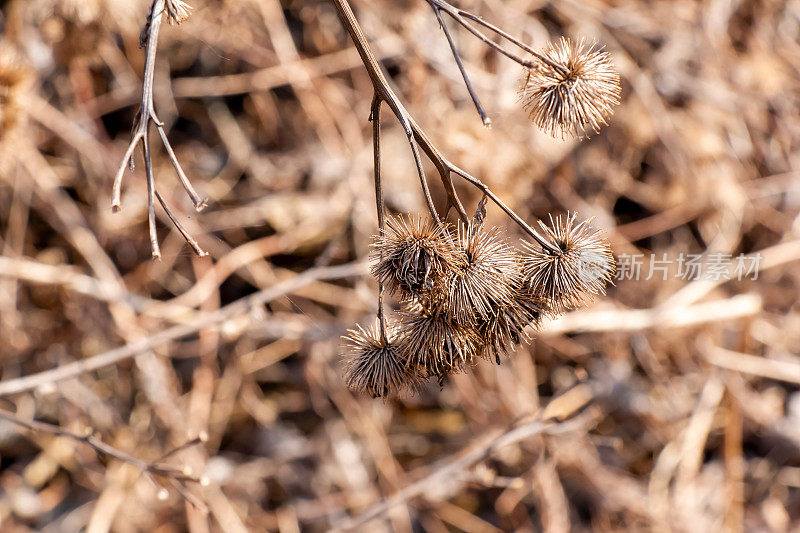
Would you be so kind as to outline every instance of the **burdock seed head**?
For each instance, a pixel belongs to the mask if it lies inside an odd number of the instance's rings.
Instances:
[[[395,342],[396,332],[394,328],[388,326],[385,340],[381,335],[377,326],[364,329],[358,324],[356,329],[350,330],[343,340],[346,347],[344,369],[346,384],[352,391],[369,394],[374,398],[400,395],[405,392],[414,392],[422,379],[407,363]]]
[[[383,234],[377,236],[373,245],[372,260],[372,273],[382,284],[390,294],[398,294],[405,298],[417,297],[421,298],[444,290],[444,281],[460,261],[454,241],[444,226],[437,224],[431,220],[397,218],[389,217]]]
[[[400,314],[400,324],[398,338],[398,343],[408,363],[420,373],[429,376],[438,376],[441,382],[446,375],[463,371],[475,362],[481,346],[481,341],[476,331],[470,327],[456,323],[444,312],[439,309],[428,309],[416,302],[410,302]]]
[[[453,270],[452,277],[448,280],[449,290],[446,306],[448,311],[456,322],[470,326],[479,320],[487,320],[495,314],[497,309],[508,305],[514,297],[513,281],[518,275],[518,265],[515,251],[502,238],[496,229],[484,231],[481,224],[473,224],[459,226],[458,242],[464,261],[460,267]]]
[[[609,53],[588,44],[582,40],[576,44],[563,36],[558,42],[549,46],[542,54],[551,64],[538,60],[532,68],[527,68],[521,81],[519,96],[532,121],[541,129],[555,136],[565,137],[571,135],[581,138],[597,131],[613,113],[613,108],[620,103],[621,91],[619,74],[614,70]]]
[[[588,220],[575,225],[576,214],[567,215],[562,219],[561,215],[554,220],[550,217],[550,226],[539,222],[551,243],[557,248],[558,252],[540,249],[526,242],[523,244],[526,250],[523,256],[523,273],[526,285],[533,295],[543,299],[554,313],[559,313],[582,306],[594,296],[598,294],[604,294],[606,284],[611,281],[615,268],[615,261],[608,243],[601,234],[590,226]]]

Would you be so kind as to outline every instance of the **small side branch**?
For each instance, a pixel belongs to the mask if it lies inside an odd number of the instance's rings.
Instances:
[[[476,37],[490,47],[526,68],[535,68],[535,63],[524,59],[494,42],[482,32],[471,25],[468,21],[472,21],[496,34],[532,56],[536,59],[563,74],[567,74],[563,67],[549,60],[526,44],[498,27],[471,13],[453,6],[443,0],[427,0],[430,5],[445,12]]]
[[[491,125],[491,121],[481,103],[471,83],[451,35],[443,18],[439,7],[434,4],[433,10],[446,37],[452,53],[466,86],[470,96],[483,123],[487,127]]]
[[[112,194],[112,210],[117,211],[121,210],[121,186],[126,166],[133,168],[133,155],[137,144],[141,142],[146,175],[148,194],[148,223],[152,256],[157,259],[161,258],[156,229],[155,202],[157,198],[178,230],[198,255],[202,256],[207,255],[179,223],[169,209],[157,190],[154,177],[149,143],[151,122],[156,125],[160,136],[181,183],[198,212],[207,205],[207,200],[201,197],[191,184],[177,158],[164,130],[164,124],[157,116],[153,102],[154,73],[159,30],[165,11],[170,21],[180,22],[188,16],[189,5],[177,0],[154,0],[149,13],[142,37],[146,52],[141,103],[136,118],[132,138],[114,179]]]

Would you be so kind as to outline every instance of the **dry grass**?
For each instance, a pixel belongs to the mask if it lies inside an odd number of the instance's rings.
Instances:
[[[136,171],[124,178],[121,213],[111,213],[111,184],[131,133],[144,57],[138,45],[146,0],[8,0],[2,3],[0,68],[0,408],[81,434],[91,427],[102,442],[149,463],[200,435],[208,438],[163,460],[208,478],[208,485],[143,473],[135,464],[104,456],[75,439],[0,421],[0,523],[3,531],[320,531],[338,527],[372,531],[754,530],[788,531],[800,529],[800,177],[795,169],[800,155],[800,12],[794,2],[591,1],[465,0],[462,4],[539,48],[562,34],[595,39],[611,53],[623,81],[622,103],[608,126],[590,140],[561,142],[535,130],[515,99],[520,66],[489,51],[453,23],[449,27],[493,128],[483,128],[430,6],[423,1],[356,1],[357,14],[412,112],[451,160],[482,179],[528,220],[573,210],[608,231],[616,255],[646,253],[641,280],[619,280],[594,306],[545,323],[538,338],[498,366],[486,362],[408,400],[389,402],[351,395],[342,378],[339,337],[356,322],[373,321],[376,288],[364,263],[376,224],[373,196],[369,80],[327,1],[194,1],[192,16],[180,26],[162,26],[154,102],[184,170],[210,205],[195,214],[164,151],[153,141],[155,177],[166,200],[211,257],[196,257],[158,208],[162,261],[151,261],[144,173],[138,154]],[[647,276],[650,256],[758,253],[763,255],[758,280],[688,280]],[[392,211],[422,213],[425,208],[405,134],[387,120],[383,142],[384,195]],[[459,194],[474,210],[476,191],[459,185]],[[436,185],[431,192],[440,207],[446,194]],[[502,213],[490,207],[489,220],[501,225]]]

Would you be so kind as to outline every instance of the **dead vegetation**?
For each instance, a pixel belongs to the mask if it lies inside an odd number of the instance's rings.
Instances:
[[[355,2],[356,14],[408,109],[448,158],[487,184],[526,220],[574,210],[607,230],[622,271],[608,295],[590,307],[544,323],[540,334],[499,366],[485,363],[403,401],[386,402],[350,394],[342,377],[340,337],[355,323],[374,319],[376,289],[366,261],[375,227],[370,80],[328,1],[194,1],[191,17],[179,26],[161,25],[153,101],[175,154],[207,208],[197,214],[166,151],[153,142],[153,172],[165,201],[208,257],[196,257],[167,215],[157,209],[161,262],[151,261],[145,170],[139,155],[121,190],[122,212],[112,214],[112,187],[140,102],[145,56],[138,46],[148,0],[6,0],[0,21],[0,409],[57,426],[61,433],[0,420],[0,521],[3,531],[66,531],[421,530],[432,531],[563,530],[790,531],[800,527],[800,178],[796,169],[800,143],[800,12],[794,2],[466,1],[460,4],[539,49],[562,34],[596,40],[610,52],[623,80],[622,103],[607,127],[587,141],[555,140],[535,129],[516,100],[521,67],[488,48],[447,19],[449,30],[492,129],[483,126],[431,6],[423,0]],[[383,195],[391,212],[421,213],[427,210],[404,130],[386,119],[382,142]],[[758,276],[705,276],[716,260],[740,256],[760,257]],[[468,184],[455,182],[463,204],[474,206],[481,194]],[[703,254],[700,280],[687,277],[689,254]],[[443,207],[449,194],[432,179],[433,201]],[[635,254],[643,254],[638,280],[628,270]],[[501,210],[489,205],[488,218],[501,223]]]

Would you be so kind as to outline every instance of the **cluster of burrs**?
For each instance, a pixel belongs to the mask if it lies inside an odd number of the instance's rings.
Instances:
[[[586,222],[576,223],[576,215],[568,215],[550,220],[550,226],[540,223],[548,246],[539,246],[525,241],[519,250],[509,244],[498,229],[485,227],[482,215],[455,227],[429,219],[389,218],[384,231],[374,239],[371,270],[380,285],[378,321],[374,326],[350,330],[346,338],[345,379],[350,389],[377,397],[395,396],[414,391],[428,378],[435,377],[441,384],[448,375],[465,371],[481,359],[492,359],[500,364],[502,356],[528,340],[528,330],[535,330],[544,316],[552,316],[580,307],[603,292],[616,267],[608,242]],[[385,316],[381,297],[383,290],[397,297],[399,308],[394,321]]]

